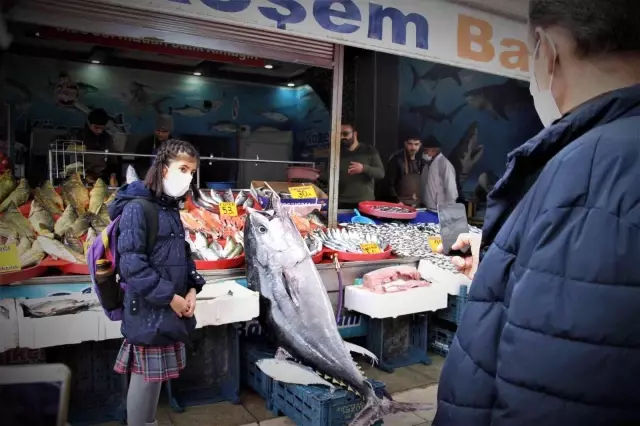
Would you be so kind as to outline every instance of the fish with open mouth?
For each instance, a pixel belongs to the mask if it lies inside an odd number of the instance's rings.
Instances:
[[[275,380],[302,385],[319,384],[331,387],[337,385],[360,394],[366,401],[364,408],[351,420],[350,426],[368,426],[387,414],[433,409],[431,404],[403,403],[379,398],[351,356],[350,351],[372,356],[367,350],[343,341],[338,330],[334,312],[325,287],[306,247],[293,222],[277,197],[270,200],[274,210],[271,214],[259,211],[250,211],[246,218],[245,239],[247,278],[249,288],[260,293],[261,300],[260,321],[279,346],[275,359],[262,359],[257,362],[257,367]]]

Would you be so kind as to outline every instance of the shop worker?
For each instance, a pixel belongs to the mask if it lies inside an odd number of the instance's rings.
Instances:
[[[394,202],[400,202],[410,206],[415,206],[419,203],[421,191],[421,173],[424,163],[421,151],[421,142],[419,136],[413,135],[406,138],[404,142],[404,148],[391,156],[388,163],[386,174],[387,186],[390,199]]]
[[[379,154],[375,147],[359,142],[357,132],[352,124],[343,123],[341,127],[341,137],[339,183],[339,208],[348,209],[357,208],[359,202],[373,200],[375,199],[374,191],[375,181],[384,179],[384,167]]]
[[[470,245],[472,256],[451,260],[472,279],[467,305],[446,359],[438,389],[438,408],[434,426],[602,426],[640,425],[640,226],[640,3],[636,0],[530,0],[529,13],[531,95],[545,129],[508,155],[507,170],[491,191],[481,239],[463,235],[453,248]]]
[[[91,151],[114,151],[113,141],[110,135],[105,131],[109,120],[109,114],[102,108],[92,109],[88,115],[87,120],[83,129],[72,137],[83,142],[86,150]],[[101,177],[108,184],[111,173],[115,173],[118,179],[121,173],[120,166],[121,162],[120,157],[112,156],[107,157],[100,155],[84,155],[84,168],[87,181],[92,182]]]
[[[435,137],[431,136],[423,140],[423,151],[422,156],[426,166],[422,169],[421,182],[421,199],[424,206],[429,209],[436,211],[439,203],[446,204],[455,203],[458,197],[455,168],[442,152],[440,143]]]
[[[172,138],[173,124],[173,117],[168,114],[160,114],[157,118],[154,133],[139,141],[135,152],[138,154],[155,155],[159,147],[166,141]],[[138,176],[145,176],[154,159],[150,157],[137,157],[135,161],[135,168]]]

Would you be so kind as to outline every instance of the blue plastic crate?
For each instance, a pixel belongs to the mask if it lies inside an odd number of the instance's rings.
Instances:
[[[273,382],[272,411],[277,415],[284,414],[299,426],[340,426],[347,425],[364,406],[366,402],[353,393],[339,388],[332,394],[328,389],[314,386],[303,386],[286,384],[279,382]],[[386,385],[381,382],[370,380],[380,398]],[[382,425],[383,421],[378,421],[374,425]]]
[[[427,354],[428,342],[428,316],[424,314],[413,314],[391,319],[370,319],[367,340],[367,348],[379,358],[378,368],[386,372],[392,373],[395,369],[415,364],[422,363],[427,365],[431,364],[431,360]]]
[[[117,421],[124,421],[126,414],[126,399],[127,377],[116,373],[113,368],[122,343],[121,339],[92,342],[84,342],[79,344],[52,347],[46,349],[46,358],[48,363],[64,363],[71,371],[69,417],[69,422],[74,425],[89,425]]]
[[[461,285],[459,295],[456,296],[452,295],[448,295],[448,306],[447,308],[436,311],[436,316],[441,319],[447,321],[451,322],[455,324],[459,324],[461,318],[468,299],[468,285]]]
[[[363,337],[367,336],[369,324],[368,317],[359,313],[350,311],[345,313],[341,318],[338,328],[340,334],[343,339],[349,339],[357,337]]]
[[[256,362],[262,359],[274,357],[275,352],[261,346],[247,343],[243,345],[243,362],[242,374],[243,382],[259,394],[267,403],[267,408],[270,408],[271,396],[273,388],[273,379],[264,373],[256,366]]]
[[[441,327],[434,326],[429,328],[429,345],[432,350],[442,356],[446,357],[448,353],[451,344],[455,335],[455,332]]]
[[[187,359],[185,369],[181,371],[178,379],[169,381],[167,387],[172,407],[175,411],[182,412],[182,407],[228,401],[234,403],[239,403],[240,381],[240,364],[239,337],[236,327],[232,325],[222,325],[224,326],[206,327],[196,330],[191,337],[192,347],[187,349]]]

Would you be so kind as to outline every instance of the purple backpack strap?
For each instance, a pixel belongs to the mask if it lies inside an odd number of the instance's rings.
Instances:
[[[105,253],[106,248],[102,239],[102,233],[98,235],[88,251],[87,258],[87,262],[94,290],[99,300],[101,300],[101,296],[95,280],[96,266],[96,261],[100,259],[110,258],[114,265],[117,265],[119,258],[117,248],[118,225],[120,220],[120,215],[107,226],[106,230],[109,240],[109,253]],[[104,310],[105,314],[113,321],[118,321],[122,320],[123,314],[123,308],[119,308],[111,311]],[[124,290],[124,283],[121,283],[121,286]]]

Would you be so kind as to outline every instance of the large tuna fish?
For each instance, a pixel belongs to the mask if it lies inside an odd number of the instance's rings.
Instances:
[[[366,399],[366,405],[352,421],[351,426],[369,426],[387,414],[433,409],[431,404],[402,403],[378,398],[373,389],[351,357],[350,351],[368,354],[366,350],[344,342],[339,333],[331,304],[324,285],[304,243],[294,224],[282,207],[278,198],[273,198],[273,211],[249,211],[245,226],[245,248],[248,284],[251,289],[261,294],[261,319],[267,330],[276,340],[280,348],[275,360],[261,360],[257,364],[262,371],[276,380],[298,384],[321,384],[333,387],[333,382],[356,392]],[[288,357],[299,363],[284,361]],[[316,380],[310,378],[313,374]]]

